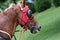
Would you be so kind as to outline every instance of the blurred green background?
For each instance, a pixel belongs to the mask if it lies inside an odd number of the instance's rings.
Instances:
[[[34,0],[34,3],[33,4],[28,2],[26,2],[26,5],[30,6],[29,7],[33,12],[35,17],[38,22],[42,27],[40,32],[36,34],[31,34],[29,30],[24,33],[24,38],[22,39],[27,40],[60,40],[60,0]],[[14,2],[11,0],[1,0],[0,3],[0,7],[2,10],[6,9],[9,5],[10,4]],[[15,34],[13,35],[15,35],[17,40],[21,39],[20,38],[20,32],[15,32]],[[21,30],[21,27],[19,25],[16,30]],[[16,2],[20,1],[21,0],[16,0]],[[12,39],[13,40],[15,40],[14,36]]]

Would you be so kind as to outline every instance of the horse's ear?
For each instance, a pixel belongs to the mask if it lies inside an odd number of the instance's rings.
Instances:
[[[16,0],[12,0],[14,4],[17,4]]]
[[[22,0],[23,7],[25,7],[26,1],[27,0]]]

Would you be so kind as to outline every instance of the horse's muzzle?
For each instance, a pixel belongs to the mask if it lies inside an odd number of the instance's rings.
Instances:
[[[31,31],[32,34],[36,34],[37,33],[41,30],[41,26],[33,26],[30,31]]]

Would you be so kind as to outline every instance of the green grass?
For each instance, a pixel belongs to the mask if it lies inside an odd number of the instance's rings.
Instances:
[[[31,34],[29,31],[28,29],[28,31],[24,33],[24,40],[60,40],[60,7],[56,8],[51,8],[41,13],[35,13],[35,14],[36,21],[37,19],[39,23],[42,27],[40,32],[36,34]],[[18,32],[16,32],[15,35],[17,39],[18,40],[20,39],[20,33]],[[18,30],[20,27],[17,27]],[[15,38],[11,39],[14,40],[14,39]]]

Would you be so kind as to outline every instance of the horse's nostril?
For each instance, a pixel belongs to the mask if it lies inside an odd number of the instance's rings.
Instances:
[[[41,27],[40,25],[38,29],[40,32]]]
[[[41,25],[39,28],[41,29]]]

